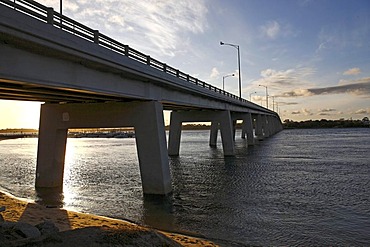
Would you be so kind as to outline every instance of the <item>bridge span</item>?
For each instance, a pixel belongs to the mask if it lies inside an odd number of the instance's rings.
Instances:
[[[36,171],[36,187],[62,187],[67,135],[68,129],[87,128],[134,127],[143,189],[144,194],[169,194],[172,190],[168,156],[179,156],[182,122],[211,122],[210,145],[215,146],[219,129],[225,157],[234,155],[235,128],[237,120],[242,120],[242,138],[246,138],[249,145],[253,145],[256,139],[266,138],[282,129],[281,121],[277,113],[215,87],[155,59],[54,11],[54,10],[31,0],[0,0],[0,99],[46,102],[41,106]],[[168,148],[165,131],[163,110],[171,110],[170,126]]]

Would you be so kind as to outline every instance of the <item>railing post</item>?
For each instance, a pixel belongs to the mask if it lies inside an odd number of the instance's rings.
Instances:
[[[125,56],[129,57],[129,46],[128,45],[124,45],[125,51]]]
[[[196,78],[195,83],[197,86],[198,84],[198,78]]]
[[[189,83],[190,78],[189,74],[188,73],[186,78]]]
[[[146,61],[147,65],[150,65],[150,56],[146,56]]]
[[[165,62],[163,65],[163,71],[166,72],[167,72],[167,64]]]
[[[93,32],[94,36],[94,42],[95,44],[99,44],[99,31],[98,30],[94,30]]]
[[[176,77],[179,77],[179,70],[177,68],[176,73]]]
[[[51,24],[51,25],[55,24],[52,22],[54,22],[53,20],[54,12],[53,8],[47,8],[47,24]]]

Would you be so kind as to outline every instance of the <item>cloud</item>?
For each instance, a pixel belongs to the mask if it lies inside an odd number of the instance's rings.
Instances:
[[[293,97],[306,96],[304,97],[318,95],[341,94],[352,94],[358,96],[370,96],[370,77],[366,77],[368,78],[364,78],[357,80],[351,82],[353,83],[349,84],[348,84],[330,87],[317,88],[305,89],[297,89],[290,91],[284,92],[277,96],[282,97]]]
[[[319,112],[325,113],[330,112],[335,112],[336,110],[337,109],[327,108],[325,109],[319,109]]]
[[[356,75],[361,73],[361,72],[360,68],[352,68],[350,69],[349,69],[344,72],[343,71],[343,75]]]
[[[308,67],[300,67],[298,68],[283,70],[278,71],[270,68],[261,71],[260,74],[262,78],[259,79],[254,82],[255,85],[267,85],[270,87],[276,87],[280,89],[283,87],[290,87],[293,85],[297,85],[302,84],[306,82],[305,78],[311,75],[315,72],[315,69]]]
[[[278,95],[278,97],[291,97],[308,96],[312,96],[315,94],[313,93],[308,89],[296,89],[291,91],[285,92],[284,92]]]
[[[313,115],[313,112],[312,114],[310,110],[304,108],[303,110],[302,108],[302,113],[307,116],[309,116]]]
[[[329,116],[332,114],[325,112],[321,112],[317,115],[322,116]]]
[[[276,103],[280,106],[287,105],[296,105],[299,103],[295,102],[282,102],[280,101]]]
[[[369,113],[369,111],[365,109],[360,109],[356,111],[355,110],[354,114],[365,114]]]
[[[214,67],[214,69],[213,67],[210,75],[210,78],[215,79],[213,78],[218,78],[219,74],[220,74],[218,70],[216,70],[218,69]]]
[[[280,24],[276,21],[268,21],[265,25],[261,26],[260,29],[263,35],[264,35],[271,39],[276,39],[280,32]]]
[[[304,109],[292,111],[291,114],[294,115],[301,115],[310,116],[314,114],[309,110],[305,108],[302,108]]]
[[[144,52],[156,55],[164,55],[172,57],[187,44],[190,34],[195,34],[202,33],[208,28],[207,17],[208,11],[205,0],[191,1],[193,0],[167,1],[147,1],[127,0],[123,1],[117,0],[76,0],[74,4],[69,1],[64,1],[63,6],[64,14],[88,26],[131,46]],[[41,3],[50,6],[59,11],[59,3],[52,0],[40,0]]]

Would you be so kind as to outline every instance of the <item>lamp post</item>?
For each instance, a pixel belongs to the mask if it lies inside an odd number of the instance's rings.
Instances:
[[[62,12],[63,8],[62,5],[62,1],[64,0],[60,0],[60,16],[61,14],[60,21],[60,27],[62,30],[62,14],[63,16]]]
[[[268,108],[268,90],[267,86],[263,85],[258,85],[266,88],[266,108]]]
[[[224,82],[225,78],[233,76],[235,76],[235,74],[231,74],[223,76],[223,82],[222,87],[223,85],[223,91],[224,89]]]
[[[275,96],[269,96],[272,98],[273,102],[273,111],[275,111]]]
[[[258,92],[253,92],[249,94],[250,98],[250,101],[252,101],[251,98],[252,95],[257,93]]]
[[[220,45],[226,45],[231,46],[237,49],[238,55],[238,64],[239,80],[239,98],[241,98],[241,74],[240,57],[240,50],[239,45],[232,44],[228,43],[223,43],[225,42],[220,41]]]

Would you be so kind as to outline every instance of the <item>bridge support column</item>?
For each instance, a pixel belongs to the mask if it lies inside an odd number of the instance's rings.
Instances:
[[[144,194],[167,194],[172,191],[166,143],[163,114],[163,107],[159,102],[148,102],[116,103],[74,104],[45,104],[41,106],[40,124],[36,174],[36,187],[63,187],[63,181],[64,163],[67,135],[68,128],[101,128],[134,127],[136,139],[138,156],[143,190]]]
[[[171,156],[179,156],[180,144],[181,140],[182,122],[180,117],[177,112],[172,111],[171,113],[170,120],[169,138],[168,147],[168,155]]]
[[[262,118],[262,122],[263,134],[264,138],[266,138],[270,136],[269,128],[268,119],[267,121],[268,117],[265,115],[263,115]]]
[[[237,120],[233,120],[232,122],[233,134],[233,139],[235,142],[236,130],[237,124]]]
[[[263,134],[262,130],[263,126],[263,122],[262,115],[260,114],[258,114],[256,118],[256,122],[255,133],[258,139],[263,139]]]
[[[61,119],[61,117],[58,110],[48,105],[41,105],[38,145],[37,155],[36,178],[36,187],[63,187],[63,182],[65,155],[67,136],[67,128],[59,128],[58,123]]]
[[[224,152],[224,156],[234,156],[234,143],[235,133],[233,136],[233,129],[230,111],[223,111],[222,113],[221,111],[219,118],[221,135],[223,148]]]
[[[217,138],[218,134],[219,124],[217,121],[212,121],[211,125],[210,136],[210,140],[209,145],[212,147],[216,147],[217,145]]]
[[[172,191],[171,178],[169,166],[166,137],[164,124],[163,109],[162,105],[156,101],[142,104],[136,116],[136,120],[134,124],[139,163],[143,190],[144,194],[167,194]]]
[[[212,126],[210,136],[210,146],[216,146],[217,138],[217,134],[218,124],[220,129],[223,148],[224,154],[226,156],[234,156],[234,149],[233,130],[231,116],[230,111],[171,111],[171,119],[169,135],[169,141],[168,152],[170,156],[178,156],[180,147],[181,135],[181,127],[183,122],[211,122]]]
[[[244,137],[245,139],[245,133],[247,137],[247,141],[248,145],[254,145],[254,141],[253,126],[252,118],[251,113],[248,113],[244,114],[243,118],[242,133],[244,133]]]

